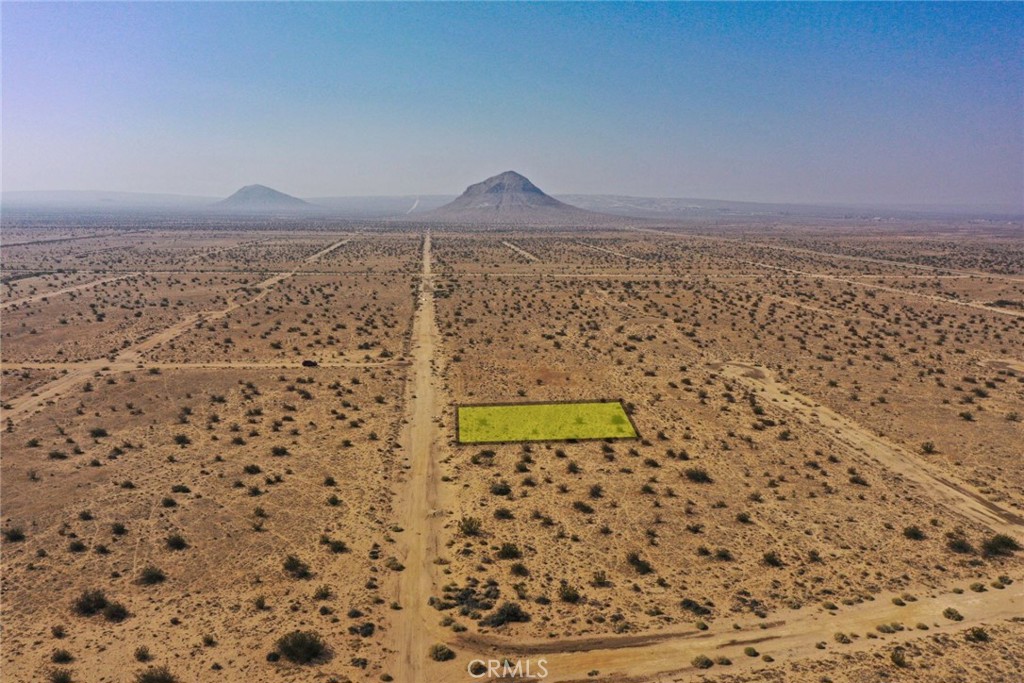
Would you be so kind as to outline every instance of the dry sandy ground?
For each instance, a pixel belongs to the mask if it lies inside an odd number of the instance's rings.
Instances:
[[[3,291],[2,527],[23,532],[3,542],[4,680],[44,680],[55,667],[70,668],[76,680],[121,681],[159,663],[184,680],[328,680],[467,681],[472,659],[543,663],[550,681],[1014,680],[1024,659],[1022,553],[984,554],[981,546],[997,532],[1024,539],[1024,476],[1019,467],[1024,388],[1024,256],[1018,242],[998,236],[815,232],[807,227],[751,236],[742,226],[705,234],[677,230],[639,231],[377,232],[379,225],[346,225],[323,231],[143,232],[126,246],[116,232],[61,232],[59,242],[23,236],[1,255],[5,272],[44,273]],[[461,402],[623,397],[643,437],[637,441],[467,447],[453,442],[453,408]],[[317,631],[330,651],[309,666],[267,661],[278,637],[294,629]],[[76,615],[72,603],[86,589],[100,589],[128,610],[123,622]],[[517,603],[530,620],[497,626],[486,622],[506,602]],[[149,585],[139,579],[147,566],[160,568],[166,579]],[[448,662],[430,656],[443,643],[455,654]],[[70,663],[52,661],[56,650],[68,651]],[[84,311],[80,326],[59,322]],[[139,298],[121,288],[142,283]],[[57,273],[70,261],[87,268]]]

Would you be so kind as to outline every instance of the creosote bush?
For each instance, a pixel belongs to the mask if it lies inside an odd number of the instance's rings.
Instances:
[[[179,679],[171,673],[169,669],[165,666],[150,668],[137,674],[135,679],[135,683],[178,683]]]
[[[279,638],[276,644],[277,651],[288,660],[301,664],[308,664],[323,656],[327,650],[326,644],[320,635],[312,631],[303,631],[295,630]]]
[[[1010,555],[1021,549],[1020,545],[1015,539],[1008,535],[1004,534],[996,534],[983,541],[982,546],[983,553],[988,557],[1001,556],[1005,556]]]
[[[84,616],[91,616],[98,613],[108,605],[108,600],[104,592],[100,590],[85,590],[74,603],[74,609],[77,614]]]
[[[432,660],[440,662],[454,659],[456,655],[454,651],[446,645],[439,643],[434,645],[430,649],[429,654]]]
[[[713,660],[705,655],[698,655],[691,660],[691,664],[695,667],[699,669],[706,669],[711,668],[714,664]]]
[[[505,602],[491,613],[479,622],[481,626],[498,627],[507,623],[518,622],[529,622],[530,616],[517,603],[511,602]]]

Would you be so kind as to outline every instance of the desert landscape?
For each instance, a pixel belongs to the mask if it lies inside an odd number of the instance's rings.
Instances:
[[[203,217],[186,226],[5,222],[2,253],[3,605],[5,681],[326,680],[462,681],[485,675],[492,659],[551,681],[822,680],[1013,680],[1024,661],[1024,471],[1019,466],[1024,433],[1024,248],[1017,225],[734,220],[728,225],[604,219],[593,226],[525,225],[518,209],[497,222],[432,215],[417,220],[364,222],[262,217],[224,231]],[[481,444],[459,443],[455,415],[459,405],[621,400],[638,437]]]
[[[5,683],[471,683],[1020,683],[1024,676],[1024,2],[629,2],[0,2],[2,93],[0,176],[0,682]]]

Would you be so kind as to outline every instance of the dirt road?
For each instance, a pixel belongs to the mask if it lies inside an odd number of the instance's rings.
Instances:
[[[1024,584],[1018,581],[1003,589],[983,592],[938,593],[898,606],[892,602],[893,594],[878,595],[875,600],[832,612],[807,609],[785,615],[777,621],[727,619],[704,632],[694,629],[672,632],[583,639],[522,642],[504,638],[466,635],[452,643],[466,662],[474,658],[531,660],[534,665],[543,658],[548,674],[544,683],[591,680],[663,682],[692,680],[699,670],[690,664],[696,656],[727,657],[733,664],[715,667],[706,673],[712,675],[768,667],[760,658],[744,655],[744,647],[751,646],[781,662],[790,659],[806,660],[871,649],[887,648],[927,634],[957,632],[974,626],[991,625],[1024,615]],[[431,681],[467,681],[465,662],[461,670],[449,670]],[[905,630],[883,635],[876,627],[895,623],[903,624]],[[964,616],[961,622],[945,618],[942,611],[951,606]],[[848,644],[841,644],[834,639],[837,632],[859,636]],[[927,631],[916,628],[919,623],[928,626]],[[867,639],[868,632],[880,637]]]
[[[444,631],[437,625],[437,614],[427,603],[435,584],[433,559],[439,555],[441,523],[438,498],[440,481],[436,456],[437,431],[434,423],[438,413],[433,364],[439,337],[435,322],[434,299],[434,281],[431,264],[431,237],[428,230],[424,238],[422,254],[422,274],[412,337],[412,363],[406,395],[406,424],[403,431],[402,444],[409,461],[408,478],[395,494],[400,502],[397,508],[399,523],[405,531],[400,534],[398,557],[406,567],[399,576],[393,597],[403,608],[394,614],[395,622],[389,630],[386,645],[394,654],[387,670],[397,682],[422,683],[435,680],[433,669],[429,674],[424,668],[435,663],[427,659],[429,645],[442,640]]]
[[[515,244],[509,241],[502,241],[502,244],[506,246],[518,254],[531,261],[536,262],[540,260],[538,257]]]
[[[217,320],[244,306],[257,302],[269,294],[270,290],[282,281],[295,275],[298,270],[274,274],[255,286],[258,292],[255,296],[235,301],[223,309],[194,313],[123,350],[112,359],[107,358],[88,361],[69,369],[67,373],[27,395],[17,397],[9,401],[0,414],[3,423],[16,423],[45,406],[47,402],[57,400],[97,371],[109,367],[138,364],[143,361],[142,355],[162,344],[172,341],[199,322]],[[349,236],[336,242],[307,258],[303,263],[311,263],[352,240],[356,236]]]
[[[64,294],[88,289],[103,284],[141,275],[141,272],[131,272],[122,275],[94,280],[73,286],[61,289],[37,294],[19,299],[4,302],[0,305],[0,309],[4,309],[53,297],[57,297]]]
[[[760,389],[766,399],[781,407],[796,418],[879,462],[891,471],[920,486],[925,493],[946,507],[996,532],[1019,536],[1024,532],[1024,518],[1018,513],[995,504],[970,485],[956,480],[949,474],[939,471],[916,455],[899,445],[874,434],[868,429],[803,395],[778,381],[767,369],[741,363],[718,364],[723,373]]]

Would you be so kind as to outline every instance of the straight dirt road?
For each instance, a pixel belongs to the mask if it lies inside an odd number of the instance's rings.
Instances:
[[[439,338],[435,318],[430,233],[423,241],[421,280],[412,334],[412,357],[406,397],[405,422],[402,444],[408,459],[407,479],[396,488],[398,524],[402,527],[397,555],[405,566],[398,578],[392,596],[401,605],[388,632],[387,645],[392,657],[385,670],[397,681],[412,683],[468,680],[465,665],[472,660],[511,657],[547,661],[547,682],[591,680],[596,670],[603,680],[640,681],[684,681],[698,672],[689,662],[697,655],[730,656],[736,671],[764,665],[741,652],[752,643],[779,662],[819,658],[895,645],[922,636],[913,624],[928,624],[930,631],[956,631],[1024,616],[1024,583],[1016,582],[1002,590],[983,593],[935,592],[900,607],[886,595],[836,613],[807,609],[767,623],[762,620],[713,627],[708,631],[651,632],[577,639],[523,640],[499,633],[484,635],[452,633],[438,626],[438,616],[427,604],[438,583],[433,560],[441,555],[442,507],[438,464],[440,399],[435,376]],[[857,438],[851,442],[912,481],[927,487],[939,501],[960,513],[997,530],[1019,529],[1020,518],[949,482],[937,481],[914,460],[892,452],[890,444],[853,426],[825,409],[807,404],[805,417],[836,433]],[[862,634],[874,633],[879,625],[897,622],[911,627],[878,639],[859,638],[847,645],[834,643],[833,634],[840,631]],[[439,664],[429,659],[429,649],[433,643],[447,643],[458,653],[455,663]],[[775,387],[770,376],[758,374],[755,380],[775,398],[793,396]],[[721,364],[738,379],[751,381],[750,368],[736,364]],[[965,620],[956,623],[941,616],[947,606],[962,611]]]
[[[396,621],[391,628],[387,645],[394,652],[394,659],[388,670],[396,681],[415,683],[431,681],[424,669],[430,645],[440,640],[430,638],[440,630],[427,603],[435,583],[433,558],[438,557],[440,532],[438,505],[439,474],[436,457],[437,448],[435,422],[438,410],[434,373],[435,348],[439,339],[435,321],[434,286],[431,262],[431,237],[428,230],[423,240],[421,277],[412,335],[412,361],[406,395],[406,421],[401,442],[409,462],[407,479],[397,492],[399,525],[405,530],[400,534],[399,557],[406,568],[400,573],[394,598],[403,609],[393,613]]]

